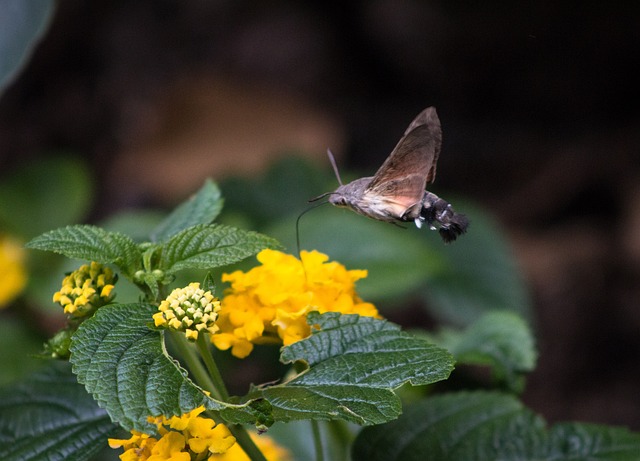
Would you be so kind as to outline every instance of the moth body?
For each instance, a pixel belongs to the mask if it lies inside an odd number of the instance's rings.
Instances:
[[[329,196],[329,202],[336,206],[350,209],[360,214],[377,220],[389,222],[414,222],[419,229],[426,222],[430,229],[439,231],[441,238],[447,243],[453,241],[467,230],[469,223],[467,218],[462,214],[455,212],[450,204],[436,195],[426,190],[426,184],[435,180],[436,166],[441,144],[441,133],[440,124],[435,108],[429,107],[420,113],[409,126],[392,152],[374,176],[357,179],[345,185],[341,185]],[[339,180],[335,163],[330,155],[333,164]]]

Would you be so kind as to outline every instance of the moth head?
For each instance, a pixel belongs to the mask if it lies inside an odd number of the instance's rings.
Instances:
[[[348,207],[348,203],[346,197],[342,194],[336,191],[336,192],[330,194],[329,199],[328,199],[331,204],[338,207]]]

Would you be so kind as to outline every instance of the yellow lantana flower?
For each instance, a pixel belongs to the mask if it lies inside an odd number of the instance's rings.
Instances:
[[[24,263],[25,257],[25,252],[21,244],[10,236],[0,235],[0,308],[7,306],[16,297],[21,293],[25,286],[27,281],[27,274]]]
[[[288,345],[310,335],[310,328],[305,319],[309,312],[336,312],[366,316],[379,317],[378,311],[373,304],[361,301],[355,290],[355,282],[367,276],[367,270],[348,270],[338,262],[329,262],[328,256],[317,251],[301,252],[301,260],[291,255],[268,249],[260,252],[256,257],[261,264],[247,272],[237,271],[230,274],[223,274],[222,282],[231,282],[231,286],[225,293],[217,324],[220,328],[219,332],[211,337],[211,341],[221,350],[231,349],[233,355],[242,359],[251,353],[254,344],[274,343]]]
[[[149,418],[149,422],[155,423],[160,436],[159,440],[135,430],[131,431],[132,437],[126,440],[116,439],[109,439],[110,448],[122,448],[126,451],[119,456],[122,461],[183,461],[213,459],[214,455],[224,453],[237,442],[224,424],[216,424],[213,420],[199,416],[205,409],[201,406],[182,416]]]
[[[191,283],[187,287],[175,289],[158,307],[159,311],[153,317],[155,326],[184,332],[187,339],[191,341],[197,340],[199,332],[204,330],[212,334],[219,330],[216,321],[220,307],[220,301],[213,296],[211,292],[202,290],[199,283]]]

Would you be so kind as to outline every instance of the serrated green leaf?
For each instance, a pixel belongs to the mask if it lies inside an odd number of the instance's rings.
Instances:
[[[398,417],[400,410],[400,401],[392,390],[407,382],[417,385],[429,384],[447,378],[453,368],[453,359],[448,352],[400,330],[398,326],[387,321],[355,315],[342,315],[335,313],[318,314],[314,312],[308,316],[308,322],[321,329],[313,331],[310,337],[283,348],[281,361],[288,362],[303,360],[309,364],[310,368],[285,384],[260,390],[250,398],[265,397],[272,404],[274,418],[279,421],[287,421],[297,419],[342,419],[360,424],[377,424]]]
[[[308,315],[308,322],[318,328],[310,337],[282,349],[282,359],[285,363],[304,359],[312,368],[291,382],[298,385],[343,384],[394,389],[407,382],[416,385],[425,385],[447,378],[453,368],[453,359],[449,352],[401,330],[399,326],[385,320],[355,315],[341,315],[337,313],[327,313],[323,315],[313,312]]]
[[[271,404],[273,408],[273,418],[277,421],[287,422],[292,420],[313,419],[325,420],[340,419],[362,425],[380,424],[397,418],[401,411],[400,401],[392,390],[366,386],[337,384],[315,385],[298,385],[294,383],[283,387],[273,387],[265,389],[262,394]]]
[[[558,425],[547,432],[543,419],[533,413],[512,396],[490,392],[462,392],[433,397],[410,405],[399,419],[387,424],[363,429],[356,439],[352,449],[353,461],[408,461],[531,460],[636,460],[640,451],[640,435],[622,429],[580,424]]]
[[[255,232],[242,230],[222,225],[210,224],[212,225],[199,225],[184,230],[171,238],[163,247],[162,253],[161,268],[169,272],[174,272],[184,269],[209,269],[234,263],[253,255],[266,248],[279,248],[278,242],[271,238]]]
[[[188,378],[186,372],[165,350],[161,333],[148,328],[147,324],[151,322],[153,313],[157,312],[157,307],[149,304],[119,304],[102,307],[91,319],[84,322],[72,338],[71,361],[79,382],[83,383],[101,407],[106,409],[112,418],[127,429],[149,430],[155,428],[146,421],[147,416],[183,414],[201,405],[211,409],[223,408],[222,404],[206,397],[202,390]]]
[[[446,331],[440,335],[440,340],[435,342],[453,353],[459,363],[492,366],[496,378],[501,381],[505,381],[508,387],[515,392],[521,390],[520,374],[532,371],[535,367],[537,356],[533,334],[524,320],[515,313],[506,311],[493,311],[485,314],[463,331],[458,332]]]
[[[161,242],[166,240],[179,232],[196,225],[212,223],[222,210],[223,202],[219,188],[214,182],[208,179],[200,190],[192,197],[180,205],[161,222],[154,230],[151,235],[152,241],[157,242]]]
[[[142,255],[137,245],[128,237],[122,234],[114,232],[109,232],[97,227],[89,225],[75,225],[50,231],[35,238],[26,244],[27,248],[49,251],[62,254],[70,258],[99,262],[103,264],[113,263],[121,269],[128,277],[141,267]]]
[[[94,400],[76,380],[67,363],[61,362],[50,362],[46,368],[13,385],[0,390],[0,458],[4,461],[27,461],[60,460],[84,461],[90,459],[107,445],[107,438],[119,427],[111,421],[107,413],[98,407]]]

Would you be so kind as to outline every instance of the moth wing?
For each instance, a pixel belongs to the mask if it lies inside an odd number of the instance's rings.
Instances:
[[[437,161],[440,151],[442,137],[440,123],[435,108],[429,107],[423,111],[413,120],[392,152],[375,174],[370,184],[365,191],[365,195],[371,194],[397,205],[406,209],[421,201],[427,184],[435,179]]]

